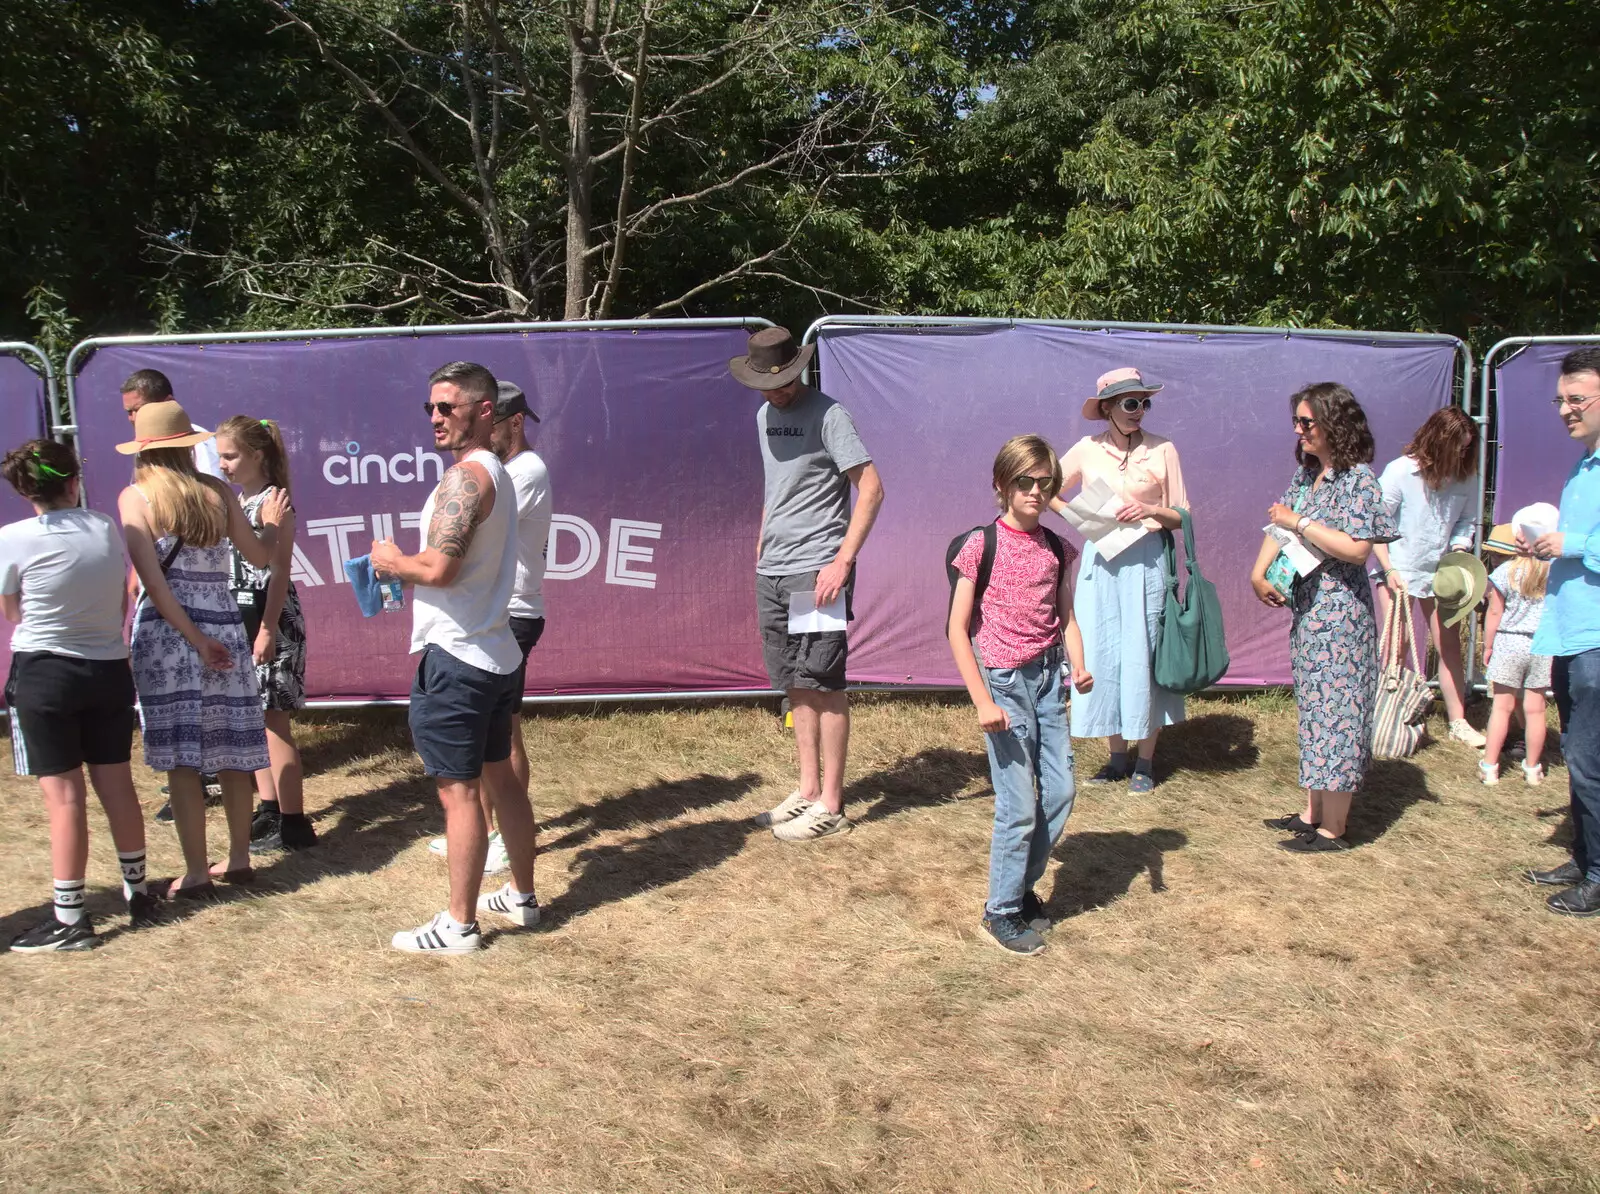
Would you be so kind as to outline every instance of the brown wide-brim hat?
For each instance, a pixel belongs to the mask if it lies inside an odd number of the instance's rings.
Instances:
[[[214,432],[196,432],[184,409],[175,401],[148,402],[139,408],[135,415],[133,440],[116,445],[116,450],[123,455],[135,455],[148,449],[189,447],[214,437]]]
[[[1163,389],[1163,385],[1145,382],[1139,370],[1132,368],[1120,368],[1101,375],[1097,380],[1097,394],[1085,400],[1082,409],[1082,416],[1087,419],[1099,421],[1107,420],[1107,416],[1100,413],[1099,405],[1102,401],[1121,398],[1133,394],[1151,395]]]
[[[815,344],[797,345],[791,333],[783,327],[768,327],[750,335],[747,355],[729,359],[729,370],[733,377],[744,386],[761,391],[776,389],[796,381],[811,362],[815,354]]]

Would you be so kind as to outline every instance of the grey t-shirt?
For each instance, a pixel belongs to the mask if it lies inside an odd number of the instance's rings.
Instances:
[[[770,576],[787,576],[817,571],[832,561],[844,539],[850,516],[848,470],[872,461],[846,409],[820,391],[806,387],[784,411],[764,401],[756,415],[764,468],[766,518],[757,573]]]
[[[129,652],[123,637],[123,591],[125,567],[122,539],[115,523],[104,513],[76,508],[56,509],[0,528],[0,593],[21,595],[22,622],[14,630],[10,646],[14,652],[48,652],[87,659],[106,660],[128,658]]]
[[[1489,582],[1504,598],[1505,607],[1497,632],[1530,635],[1537,630],[1541,619],[1544,598],[1526,598],[1512,578],[1513,561],[1507,561],[1496,568],[1489,578]]]

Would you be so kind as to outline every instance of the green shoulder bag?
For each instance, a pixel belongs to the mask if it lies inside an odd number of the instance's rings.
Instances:
[[[1190,511],[1179,507],[1188,578],[1180,601],[1173,532],[1162,531],[1167,569],[1167,590],[1153,662],[1153,678],[1159,687],[1178,694],[1191,694],[1211,686],[1225,674],[1231,662],[1226,644],[1220,602],[1214,586],[1200,572],[1196,559]]]

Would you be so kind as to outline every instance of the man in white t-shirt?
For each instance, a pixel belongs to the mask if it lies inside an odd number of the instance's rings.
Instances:
[[[451,451],[455,460],[423,507],[424,547],[408,556],[389,540],[374,541],[370,553],[374,573],[413,585],[411,650],[421,655],[411,692],[408,722],[413,743],[435,783],[445,813],[451,904],[427,924],[394,934],[393,947],[407,952],[446,955],[471,953],[482,946],[476,913],[488,910],[524,927],[538,923],[539,910],[533,894],[534,822],[527,796],[516,790],[509,766],[511,717],[518,704],[513,687],[521,656],[508,621],[516,567],[516,495],[509,474],[489,446],[498,387],[492,373],[482,365],[458,360],[432,373],[427,408],[437,449]],[[488,787],[509,859],[512,880],[498,891],[480,896],[488,833],[479,793]]]

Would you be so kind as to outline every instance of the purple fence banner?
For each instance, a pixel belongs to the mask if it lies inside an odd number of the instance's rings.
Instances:
[[[1261,543],[1268,507],[1282,495],[1296,468],[1288,397],[1306,384],[1336,380],[1352,388],[1368,415],[1377,443],[1376,469],[1399,454],[1413,431],[1432,411],[1452,401],[1457,365],[1456,344],[1448,339],[1325,338],[1273,332],[1185,333],[1085,330],[1040,325],[883,327],[827,326],[818,331],[820,387],[850,411],[883,479],[887,500],[859,563],[850,678],[865,682],[960,684],[944,635],[948,593],[943,554],[952,536],[997,516],[990,475],[993,457],[1005,440],[1022,432],[1043,434],[1061,454],[1080,438],[1105,428],[1081,418],[1080,408],[1101,372],[1132,365],[1163,386],[1145,423],[1177,446],[1194,518],[1198,560],[1221,596],[1232,664],[1225,685],[1283,684],[1291,681],[1287,645],[1289,614],[1259,604],[1247,578]],[[1076,541],[1064,523],[1051,514],[1047,521]]]
[[[22,357],[0,349],[0,455],[27,441],[48,435],[46,387],[43,377]],[[33,516],[33,508],[7,484],[0,480],[0,525]],[[11,633],[14,627],[7,624],[0,631],[0,685],[9,674]]]
[[[1561,491],[1571,469],[1581,455],[1581,445],[1570,438],[1560,416],[1550,403],[1557,392],[1562,358],[1573,349],[1597,344],[1596,340],[1526,344],[1506,359],[1497,358],[1492,362],[1496,417],[1497,461],[1493,520],[1497,523],[1507,522],[1518,508],[1538,501],[1559,505]]]
[[[409,655],[410,611],[362,619],[342,567],[344,560],[366,553],[373,538],[392,538],[407,552],[421,548],[420,510],[444,468],[423,410],[429,373],[449,360],[474,360],[523,388],[541,422],[529,425],[530,438],[550,469],[555,512],[545,585],[547,629],[529,665],[529,692],[572,694],[767,689],[755,620],[753,563],[763,493],[754,415],[761,399],[728,376],[727,360],[744,352],[747,332],[739,327],[677,327],[664,323],[631,329],[482,332],[326,339],[98,346],[76,378],[75,393],[90,505],[114,513],[118,494],[131,478],[132,460],[113,449],[132,434],[120,404],[120,384],[136,368],[161,369],[194,422],[209,429],[234,414],[278,420],[290,450],[298,528],[293,575],[308,621],[308,696],[350,700],[407,697],[415,666]]]

